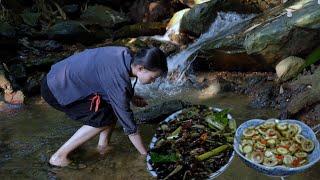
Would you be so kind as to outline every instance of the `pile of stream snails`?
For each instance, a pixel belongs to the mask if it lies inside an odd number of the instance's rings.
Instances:
[[[282,165],[286,167],[298,167],[308,163],[308,153],[312,152],[314,148],[314,142],[308,139],[301,134],[301,128],[298,124],[294,123],[286,123],[276,119],[270,119],[255,127],[253,126],[248,128],[244,130],[241,139],[241,143],[239,144],[239,148],[240,152],[244,154],[246,158],[256,163],[271,167],[273,166]]]
[[[201,179],[208,178],[210,175],[218,170],[228,162],[232,154],[233,150],[232,146],[236,125],[234,120],[228,120],[227,115],[227,111],[215,112],[212,108],[205,106],[194,106],[183,110],[173,119],[169,121],[162,121],[156,131],[155,137],[157,138],[155,145],[150,151],[151,158],[149,162],[156,173],[158,179]]]

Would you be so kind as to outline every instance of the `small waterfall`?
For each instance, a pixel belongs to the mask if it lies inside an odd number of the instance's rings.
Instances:
[[[163,93],[165,95],[172,95],[180,92],[182,88],[179,87],[184,86],[186,79],[187,72],[190,71],[190,66],[196,57],[195,53],[201,46],[204,42],[218,38],[221,38],[236,30],[230,28],[255,16],[253,15],[244,15],[233,12],[227,12],[229,13],[222,12],[218,12],[217,16],[215,20],[211,25],[208,31],[200,36],[194,43],[190,45],[184,50],[172,56],[168,57],[168,79],[162,80],[158,80],[154,83],[149,85],[141,85],[138,83],[135,89],[140,95],[147,91],[149,96],[159,96],[159,93]],[[158,39],[167,40],[168,38],[165,34],[162,38],[158,37]],[[192,73],[187,76],[192,77]],[[157,92],[155,94],[151,92]],[[174,80],[170,79],[173,78]],[[158,91],[161,90],[161,92]]]

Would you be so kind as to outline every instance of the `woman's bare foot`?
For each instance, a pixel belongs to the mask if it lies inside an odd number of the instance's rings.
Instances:
[[[113,149],[113,147],[109,145],[104,146],[100,145],[97,146],[97,150],[101,156],[102,155],[103,155],[109,152]]]
[[[60,156],[55,153],[55,154],[52,155],[49,161],[50,164],[55,166],[64,167],[70,164],[72,162],[65,156]]]

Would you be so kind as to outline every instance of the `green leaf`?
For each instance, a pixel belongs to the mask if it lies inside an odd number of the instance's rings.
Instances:
[[[228,123],[228,119],[227,114],[228,116],[229,109],[225,109],[221,111],[214,114],[214,118],[213,120],[221,123],[226,126]]]
[[[320,60],[320,47],[319,47],[313,51],[306,59],[305,66],[303,67],[307,67],[311,65],[316,63],[316,62]]]
[[[177,162],[179,158],[176,154],[172,153],[172,154],[165,155],[153,152],[150,153],[150,154],[152,162],[155,163],[162,163],[173,162]]]

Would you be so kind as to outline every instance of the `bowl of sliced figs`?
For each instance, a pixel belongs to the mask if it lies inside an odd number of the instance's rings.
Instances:
[[[253,119],[245,122],[238,127],[235,135],[234,144],[234,149],[246,165],[260,172],[269,176],[287,176],[303,172],[320,160],[320,156],[319,142],[317,139],[315,134],[311,128],[302,122],[297,120],[288,120],[270,119],[266,120],[258,119]]]

